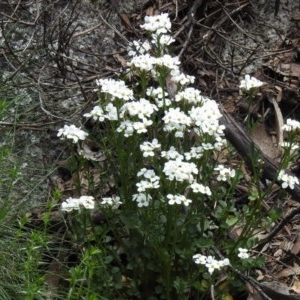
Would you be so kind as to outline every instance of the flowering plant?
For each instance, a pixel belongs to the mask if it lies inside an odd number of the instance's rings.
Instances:
[[[95,194],[86,202],[79,199],[66,200],[62,206],[62,210],[69,211],[83,206],[87,209],[99,209],[105,221],[99,229],[93,229],[86,238],[85,245],[90,241],[100,249],[104,249],[110,258],[108,264],[114,265],[114,275],[101,285],[101,293],[112,299],[119,293],[128,298],[134,296],[140,299],[156,298],[165,299],[187,299],[190,294],[198,296],[205,294],[222,269],[230,271],[231,265],[244,268],[240,261],[249,259],[248,249],[256,243],[252,236],[255,221],[261,213],[263,193],[258,194],[256,203],[238,210],[235,201],[235,189],[242,176],[238,166],[225,166],[219,162],[218,155],[228,146],[224,137],[224,126],[220,124],[221,115],[217,102],[201,94],[200,90],[187,86],[195,82],[195,78],[181,71],[179,58],[170,55],[167,47],[174,39],[169,35],[171,24],[167,14],[145,18],[145,24],[141,26],[149,34],[149,41],[132,41],[129,53],[132,58],[128,63],[127,75],[122,79],[100,79],[96,81],[99,92],[99,102],[91,111],[84,114],[85,119],[91,119],[97,131],[97,135],[87,134],[73,128],[75,134],[69,132],[69,127],[60,130],[58,135],[72,139],[74,143],[89,137],[104,153],[106,158],[105,167],[95,164],[101,173],[103,186],[110,185],[109,192],[103,188],[99,196]],[[247,77],[240,87],[246,90],[262,85],[253,79]],[[229,233],[237,226],[245,226],[242,234],[235,239],[229,239]],[[91,280],[98,283],[92,288],[97,289],[101,280],[95,273],[90,272]],[[214,250],[215,244],[224,257],[215,258],[218,253]],[[249,184],[260,186],[257,178]],[[85,161],[78,152],[78,161]],[[198,268],[197,264],[205,266],[205,269]],[[109,237],[110,245],[105,242]],[[117,255],[121,253],[123,260]],[[284,180],[284,173],[280,178]]]

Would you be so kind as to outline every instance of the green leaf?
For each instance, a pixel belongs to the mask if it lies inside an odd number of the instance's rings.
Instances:
[[[213,240],[205,238],[206,237],[202,237],[198,239],[197,246],[203,248],[207,248],[212,246],[214,242],[213,241]]]

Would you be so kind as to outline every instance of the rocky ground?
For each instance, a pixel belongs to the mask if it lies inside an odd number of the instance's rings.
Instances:
[[[22,2],[6,1],[0,4],[1,27],[0,32],[0,79],[3,84],[0,94],[1,99],[8,99],[14,103],[8,116],[0,122],[1,144],[14,143],[16,150],[7,162],[21,164],[23,176],[17,184],[19,188],[15,196],[18,201],[29,200],[33,206],[46,200],[52,188],[58,187],[72,194],[71,175],[64,163],[69,154],[56,136],[57,131],[65,122],[80,125],[81,117],[98,99],[94,91],[96,78],[113,76],[126,67],[126,50],[131,39],[143,38],[139,25],[144,16],[162,12],[169,13],[173,21],[173,33],[176,40],[174,50],[181,58],[185,72],[197,76],[196,85],[207,95],[219,101],[229,113],[233,113],[237,121],[242,123],[248,110],[237,90],[240,79],[248,72],[267,84],[250,113],[258,117],[265,117],[258,130],[250,134],[265,154],[276,160],[277,153],[276,144],[280,135],[275,121],[287,117],[292,117],[299,120],[299,96],[300,60],[299,47],[300,5],[298,0],[280,1],[229,1],[191,1],[187,0],[127,1],[82,0],[74,1],[27,0]],[[285,231],[261,250],[269,256],[268,268],[257,273],[257,279],[264,282],[268,289],[281,293],[277,299],[291,299],[290,290],[293,294],[300,292],[298,276],[300,272],[297,260],[292,258],[300,253],[298,229],[299,225],[296,221],[286,224]],[[291,199],[279,203],[276,199],[267,204],[276,205],[288,213],[299,205]],[[277,286],[269,286],[269,281],[276,282]],[[252,299],[259,299],[253,290]],[[14,141],[10,138],[13,131],[15,135]],[[270,97],[278,104],[270,103]]]

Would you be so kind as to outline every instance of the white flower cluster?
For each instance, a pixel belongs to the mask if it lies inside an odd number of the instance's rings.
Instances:
[[[143,42],[139,40],[130,44],[129,54],[131,58],[127,65],[129,66],[131,75],[147,77],[144,83],[152,82],[154,86],[143,86],[145,94],[139,97],[122,80],[106,79],[96,80],[96,84],[100,87],[102,101],[103,94],[107,95],[104,102],[96,106],[84,116],[99,122],[110,121],[116,121],[115,130],[128,138],[136,134],[144,136],[152,136],[149,127],[159,121],[159,132],[165,132],[176,137],[179,141],[190,134],[196,134],[201,137],[205,135],[208,142],[186,149],[177,150],[173,145],[168,149],[164,149],[164,143],[156,139],[140,142],[140,150],[144,158],[149,161],[157,155],[165,159],[162,174],[170,181],[186,182],[186,190],[211,196],[211,189],[197,182],[199,170],[195,161],[203,156],[204,151],[220,150],[225,144],[224,136],[224,127],[218,123],[221,115],[216,101],[203,96],[200,91],[192,87],[187,87],[188,84],[194,83],[195,77],[184,74],[180,70],[180,61],[178,57],[173,57],[167,53],[167,46],[175,40],[168,35],[171,29],[171,23],[167,13],[158,16],[146,17],[142,28],[150,32],[152,40]],[[136,183],[137,194],[133,195],[132,201],[137,202],[138,207],[148,206],[152,198],[151,192],[160,187],[160,177],[156,175],[155,170],[143,168],[137,175],[140,181]],[[175,194],[168,194],[167,198],[169,205],[178,204],[187,206],[192,202],[183,195]],[[219,180],[233,176],[234,171],[226,169],[220,171]],[[111,198],[104,198],[102,204],[115,205]],[[162,79],[166,81],[165,88],[162,84]]]
[[[112,209],[116,209],[123,203],[120,201],[120,197],[116,196],[114,197],[103,197],[101,202],[100,203],[101,205],[111,207]]]
[[[191,118],[188,116],[182,111],[181,111],[179,107],[175,108],[171,108],[165,112],[165,116],[163,118],[164,124],[165,122],[164,130],[168,132],[175,131],[175,136],[178,137],[183,137],[184,133],[186,130],[191,124]]]
[[[225,134],[223,133],[225,126],[219,124],[219,120],[222,116],[215,101],[207,98],[203,98],[204,104],[201,106],[192,107],[188,114],[192,120],[192,124],[197,127],[195,127],[195,131],[200,135],[204,133],[208,134],[216,139],[223,136]]]
[[[190,75],[185,74],[179,71],[179,69],[173,69],[170,74],[171,74],[172,81],[181,85],[182,86],[184,86],[188,84],[193,84],[195,80],[195,77]]]
[[[193,183],[195,180],[194,175],[198,175],[198,169],[195,163],[183,162],[185,161],[179,160],[169,160],[164,164],[164,168],[163,171],[165,174],[168,180],[172,181],[175,180],[181,182],[186,181],[189,183]]]
[[[85,140],[85,139],[88,135],[86,132],[78,128],[74,125],[64,125],[64,127],[60,129],[59,130],[57,136],[60,137],[62,138],[60,139],[69,139],[73,140],[73,143],[77,143],[80,140]]]
[[[117,132],[124,132],[124,136],[127,137],[132,136],[134,133],[135,132],[139,134],[148,132],[147,131],[147,127],[151,126],[153,123],[153,121],[145,118],[139,121],[132,121],[128,120],[122,121],[117,129]]]
[[[287,132],[296,131],[300,129],[300,122],[295,120],[289,119],[287,119],[285,124],[282,126],[282,130]]]
[[[158,108],[148,100],[142,98],[137,101],[125,103],[121,108],[120,113],[120,117],[123,118],[127,114],[131,116],[138,116],[138,118],[142,120],[151,117],[151,116],[154,112],[158,110]]]
[[[230,265],[230,263],[229,259],[226,258],[222,260],[216,260],[214,257],[210,256],[206,256],[199,254],[197,254],[193,256],[193,258],[196,264],[198,264],[205,265],[208,270],[208,271],[211,275],[215,270],[219,270],[223,267]]]
[[[225,166],[223,165],[219,165],[213,169],[216,171],[218,171],[219,175],[218,173],[217,180],[220,181],[226,181],[231,178],[235,177],[235,170],[234,170],[230,168],[225,168]]]
[[[171,22],[167,13],[163,13],[165,14],[162,14],[154,16],[146,16],[144,20],[146,22],[140,27],[147,31],[152,32],[158,34],[164,34],[170,31],[171,29]]]
[[[162,151],[161,153],[161,157],[163,157],[169,160],[183,160],[184,156],[177,151],[174,146],[171,146],[169,150],[167,151]]]
[[[79,198],[71,198],[71,197],[67,199],[62,203],[61,208],[62,211],[70,212],[74,210],[80,210],[82,206],[83,207],[86,209],[94,209],[95,206],[94,197],[90,196],[82,196]]]
[[[140,170],[137,175],[138,177],[142,177],[145,178],[136,184],[138,192],[140,193],[150,189],[157,189],[160,187],[160,183],[159,182],[160,178],[155,174],[154,170],[144,168]]]
[[[203,104],[204,100],[204,97],[202,96],[200,91],[192,87],[187,87],[182,91],[177,93],[175,97],[175,101],[177,102],[182,101],[187,101],[188,103],[197,104]]]
[[[294,143],[286,142],[282,142],[281,144],[280,142],[280,146],[283,148],[287,148],[288,150],[288,148],[293,151],[294,150],[295,150],[299,149],[299,145],[298,145]]]
[[[105,113],[101,107],[99,106],[95,106],[90,113],[86,113],[82,116],[89,118],[93,118],[93,120],[101,122],[105,120]]]
[[[133,201],[137,202],[137,206],[140,207],[145,207],[149,206],[149,204],[152,199],[151,195],[144,193],[137,193],[139,194],[134,194],[132,199]]]
[[[162,91],[164,90],[160,87],[155,88],[153,87],[148,87],[145,94],[151,98],[153,98],[158,108],[162,108],[165,105],[167,107],[171,105],[171,100],[167,98],[168,94],[166,91]]]
[[[130,43],[128,51],[128,55],[133,57],[134,56],[135,56],[147,53],[151,48],[151,44],[147,40],[143,42],[142,43],[139,39],[138,41],[134,41],[131,43]]]
[[[140,148],[143,153],[143,156],[146,157],[153,157],[155,154],[154,150],[160,149],[161,145],[159,144],[157,139],[153,139],[152,142],[148,142],[146,141],[140,145]]]
[[[174,42],[176,40],[173,37],[167,34],[155,33],[153,33],[152,36],[152,44],[156,44],[154,45],[160,44],[162,46],[167,46]]]
[[[130,62],[127,62],[127,66],[128,66],[131,68],[136,68],[140,70],[147,71],[151,71],[153,70],[156,63],[156,58],[152,56],[148,53],[140,55],[139,55],[132,58]]]
[[[240,248],[238,248],[239,253],[238,256],[239,258],[244,259],[248,259],[250,257],[248,251],[248,249]]]
[[[175,194],[177,195],[168,194],[167,197],[169,200],[168,199],[168,204],[171,205],[178,204],[178,205],[182,204],[186,206],[190,206],[188,205],[193,201],[189,199],[188,199],[183,195]]]
[[[205,194],[209,196],[213,195],[212,194],[211,191],[209,187],[203,185],[196,182],[195,182],[190,185],[190,186],[192,189],[194,193],[198,193]]]
[[[133,95],[133,91],[126,86],[125,82],[121,80],[107,79],[98,79],[97,81],[96,79],[96,84],[101,87],[102,92],[111,95],[113,100],[116,98],[122,99],[124,101],[132,100],[134,98]]]
[[[254,77],[250,77],[250,76],[248,73],[246,76],[245,74],[245,79],[241,80],[239,87],[240,91],[244,91],[242,90],[248,91],[254,88],[257,88],[263,85],[264,84],[263,82],[259,80]]]
[[[289,187],[290,189],[294,189],[295,185],[295,184],[299,184],[299,181],[297,177],[290,175],[289,175],[283,170],[281,170],[278,175],[278,180],[282,181],[281,187],[284,189],[288,188]]]
[[[191,147],[191,148],[189,152],[185,152],[184,155],[186,160],[188,161],[192,159],[198,159],[202,157],[204,150],[202,146],[197,146],[199,147]]]

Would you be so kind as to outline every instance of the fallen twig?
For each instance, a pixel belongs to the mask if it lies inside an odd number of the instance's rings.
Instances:
[[[257,162],[258,158],[262,160],[263,171],[261,177],[262,181],[263,180],[267,179],[276,183],[279,185],[281,184],[277,178],[280,170],[278,165],[274,161],[261,151],[245,131],[226,111],[221,105],[220,109],[223,115],[221,122],[226,127],[225,132],[225,137],[232,145],[246,162],[252,170],[255,168],[254,161]],[[294,200],[300,202],[300,186],[297,184],[295,184],[294,189],[287,188],[286,191],[292,196]],[[292,172],[286,170],[286,172],[292,175]],[[253,157],[254,153],[256,157]]]

